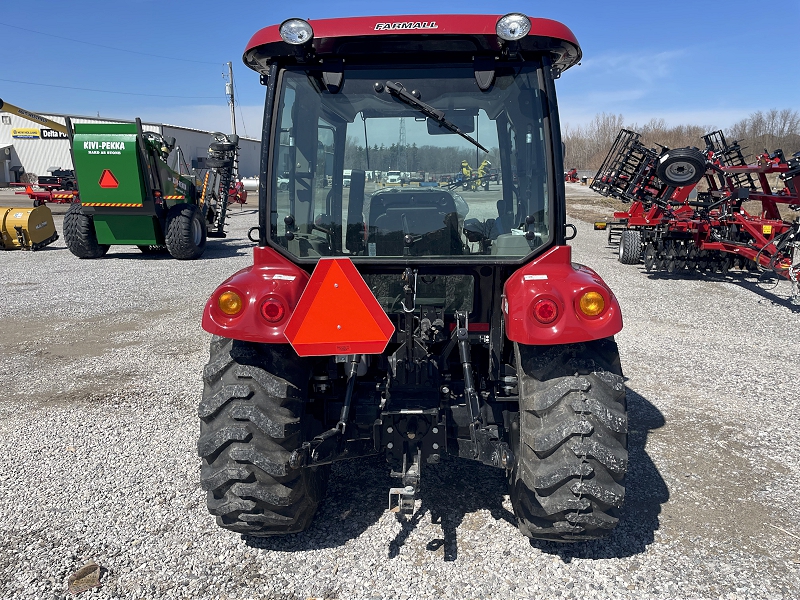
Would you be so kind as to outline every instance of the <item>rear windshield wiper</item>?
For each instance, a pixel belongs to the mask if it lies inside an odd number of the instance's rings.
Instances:
[[[489,151],[477,141],[467,134],[461,131],[457,126],[446,119],[443,111],[435,108],[421,101],[408,92],[402,84],[398,82],[386,81],[386,88],[393,96],[430,118],[434,120],[440,125],[464,138],[488,154]]]

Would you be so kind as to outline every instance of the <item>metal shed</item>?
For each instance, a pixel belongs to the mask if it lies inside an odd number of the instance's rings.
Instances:
[[[0,123],[0,187],[7,187],[9,183],[17,182],[26,175],[31,176],[45,175],[51,167],[73,169],[68,139],[58,132],[38,125],[13,114],[3,114]],[[190,167],[206,156],[211,136],[210,131],[165,124],[143,122],[143,129],[174,137],[183,154],[186,164]],[[260,157],[260,141],[249,138],[240,138],[240,152],[239,175],[245,177],[257,176]],[[105,119],[80,116],[54,114],[42,114],[57,123],[66,123],[65,117],[69,116],[73,123],[131,123],[128,119]]]

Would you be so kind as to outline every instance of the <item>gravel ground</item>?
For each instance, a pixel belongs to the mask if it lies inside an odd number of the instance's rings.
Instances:
[[[794,392],[800,369],[794,353],[798,345],[798,310],[788,302],[788,282],[766,291],[751,278],[655,276],[617,262],[602,233],[579,221],[573,256],[597,270],[618,294],[626,324],[618,339],[629,390],[630,474],[622,523],[608,540],[577,545],[532,543],[517,532],[502,472],[454,458],[426,469],[418,511],[409,522],[384,509],[391,481],[386,464],[376,459],[334,465],[329,492],[310,530],[300,535],[256,541],[219,529],[206,511],[195,448],[202,372],[210,336],[199,328],[202,307],[215,286],[230,274],[251,263],[251,245],[244,235],[256,218],[250,205],[233,211],[231,238],[211,241],[203,259],[191,263],[143,255],[133,248],[114,247],[104,260],[78,261],[60,241],[43,251],[0,253],[4,297],[0,310],[0,598],[58,599],[67,597],[66,578],[92,558],[102,567],[102,587],[82,594],[82,598],[304,599],[309,598],[657,598],[792,599],[800,597],[799,414]],[[587,190],[569,185],[573,197],[591,199]],[[0,206],[14,197],[1,193]]]

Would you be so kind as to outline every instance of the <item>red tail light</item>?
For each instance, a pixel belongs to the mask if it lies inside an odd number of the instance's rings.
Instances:
[[[543,324],[549,324],[555,321],[558,317],[558,307],[555,301],[548,299],[541,299],[533,305],[533,315],[536,320]]]
[[[286,316],[286,309],[283,303],[276,298],[268,298],[261,304],[261,315],[266,321],[272,324],[278,323]]]

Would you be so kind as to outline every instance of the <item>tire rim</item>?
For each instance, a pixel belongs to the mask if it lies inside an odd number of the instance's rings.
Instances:
[[[191,227],[192,239],[195,246],[199,246],[202,240],[202,231],[201,224],[197,218],[193,218],[191,223]]]
[[[678,183],[685,183],[692,180],[696,177],[697,171],[696,166],[689,162],[680,161],[669,165],[665,168],[665,173],[671,181]]]

